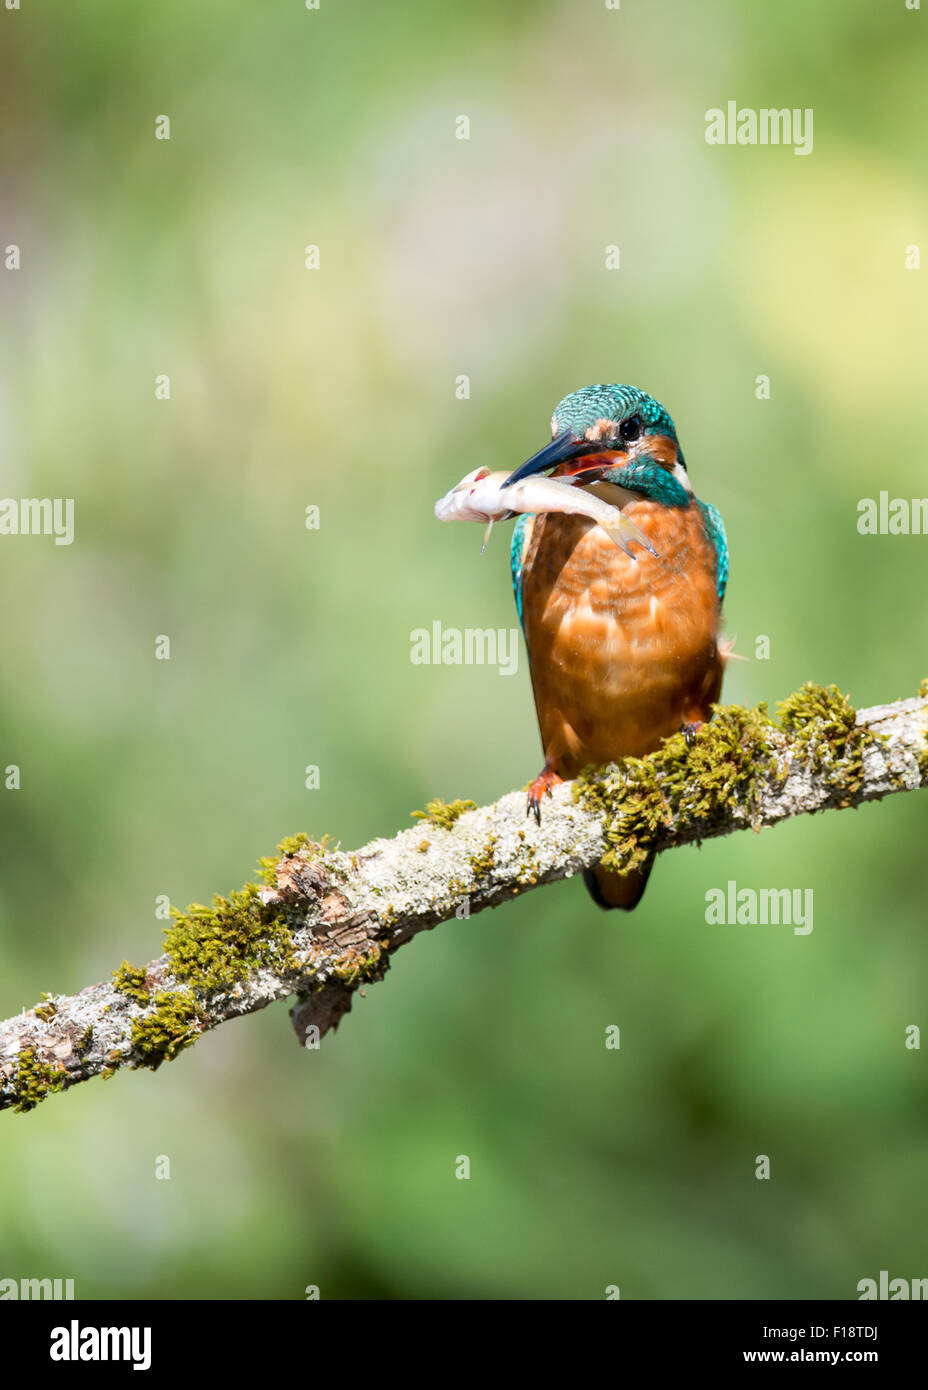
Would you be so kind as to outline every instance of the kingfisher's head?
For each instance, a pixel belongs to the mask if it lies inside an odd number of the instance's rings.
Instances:
[[[645,455],[671,472],[687,487],[685,466],[672,419],[663,406],[647,393],[631,385],[601,384],[583,388],[565,397],[556,407],[551,420],[552,441],[507,478],[507,484],[529,475],[554,470],[560,476],[590,473],[591,479],[600,473]]]

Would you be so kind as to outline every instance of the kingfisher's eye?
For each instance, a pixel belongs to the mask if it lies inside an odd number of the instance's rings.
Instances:
[[[640,437],[642,430],[642,421],[640,415],[634,415],[620,422],[619,431],[620,438],[625,442],[632,442]]]

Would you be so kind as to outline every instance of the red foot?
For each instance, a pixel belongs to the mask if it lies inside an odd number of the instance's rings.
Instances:
[[[534,814],[537,824],[541,824],[541,802],[544,795],[550,795],[553,787],[564,780],[559,774],[546,764],[543,770],[530,785],[528,791],[526,815]]]

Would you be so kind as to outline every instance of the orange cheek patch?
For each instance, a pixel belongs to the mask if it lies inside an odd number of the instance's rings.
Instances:
[[[666,435],[647,436],[636,442],[633,452],[633,457],[642,456],[650,457],[663,464],[672,466],[678,461],[678,445]]]

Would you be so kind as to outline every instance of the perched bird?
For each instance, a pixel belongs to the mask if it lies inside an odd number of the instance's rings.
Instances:
[[[728,552],[723,520],[716,508],[694,497],[671,416],[654,398],[632,385],[589,385],[562,399],[551,420],[552,441],[507,478],[506,483],[551,470],[619,507],[650,541],[655,553],[641,547],[629,554],[587,517],[556,512],[519,516],[512,536],[511,565],[514,594],[527,649],[545,760],[543,770],[530,786],[527,809],[540,821],[542,797],[559,781],[576,776],[584,767],[657,750],[666,737],[681,731],[690,739],[719,697],[726,651],[719,643],[721,608],[728,576]],[[652,861],[625,875],[597,867],[583,875],[592,897],[602,907],[631,909],[641,900]]]

